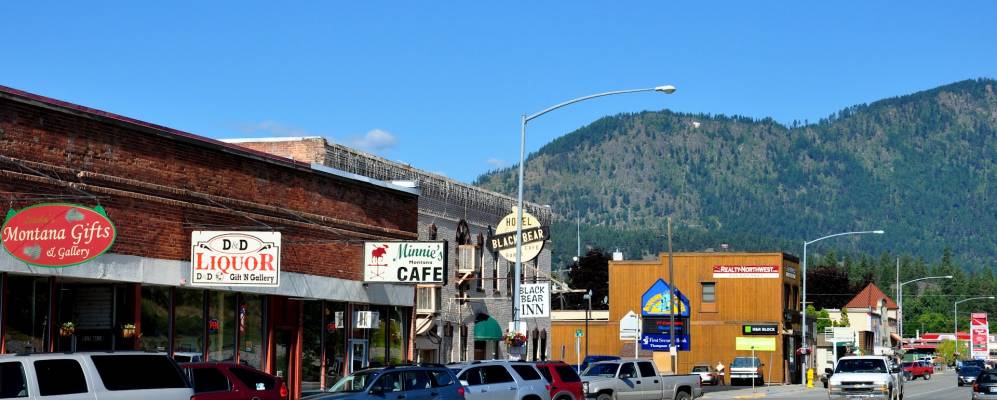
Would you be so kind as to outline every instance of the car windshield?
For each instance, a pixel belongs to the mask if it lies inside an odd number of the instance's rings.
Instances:
[[[964,366],[959,370],[959,375],[966,376],[975,376],[979,374],[981,370],[979,367],[973,366]]]
[[[709,367],[705,366],[694,366],[692,370],[692,372],[709,372]]]
[[[329,392],[362,392],[376,376],[376,371],[367,371],[365,372],[359,372],[342,378],[333,386],[329,390]]]
[[[615,377],[619,364],[615,363],[599,363],[597,364],[593,364],[586,369],[583,373],[583,376]]]
[[[984,373],[978,376],[977,382],[983,384],[988,384],[997,383],[997,374],[993,373]]]
[[[738,357],[733,360],[731,367],[734,368],[746,368],[757,367],[760,363],[757,358],[743,357]]]
[[[887,371],[884,361],[879,359],[841,359],[838,363],[834,373],[886,373]]]

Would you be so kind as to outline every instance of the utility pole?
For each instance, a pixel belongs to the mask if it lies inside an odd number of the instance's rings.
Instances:
[[[672,237],[671,217],[668,217],[667,222],[668,246],[669,293],[669,316],[670,320],[669,327],[669,331],[670,337],[669,344],[672,363],[671,367],[673,373],[677,374],[678,354],[678,350],[677,341],[675,335],[675,315],[676,309],[675,286],[673,266]],[[678,310],[681,311],[681,304],[679,304]]]

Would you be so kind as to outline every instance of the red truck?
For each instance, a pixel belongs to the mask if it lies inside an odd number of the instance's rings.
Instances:
[[[903,367],[904,371],[909,373],[912,381],[913,380],[919,377],[929,381],[934,371],[933,366],[929,363],[922,361],[913,361],[911,362],[904,362]]]

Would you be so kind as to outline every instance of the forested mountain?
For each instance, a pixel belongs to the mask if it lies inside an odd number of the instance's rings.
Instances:
[[[773,120],[664,111],[623,114],[604,118],[546,144],[526,161],[526,200],[552,206],[559,219],[553,228],[555,263],[562,264],[575,254],[575,217],[580,217],[582,245],[621,250],[631,259],[654,254],[665,249],[665,217],[673,217],[676,250],[702,250],[728,244],[731,250],[780,250],[799,255],[803,241],[842,231],[884,229],[887,235],[845,237],[822,242],[815,251],[835,249],[840,253],[903,253],[937,261],[948,247],[963,266],[973,270],[992,268],[997,249],[997,110],[996,80],[982,79],[964,81],[921,92],[843,109],[816,123],[784,125]],[[490,172],[477,178],[475,184],[514,196],[516,185],[516,167]]]

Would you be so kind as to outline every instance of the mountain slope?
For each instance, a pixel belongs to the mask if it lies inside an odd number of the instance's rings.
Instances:
[[[631,258],[663,250],[664,217],[672,215],[676,228],[676,249],[698,250],[728,242],[733,250],[782,250],[799,255],[802,241],[849,230],[884,229],[888,234],[882,237],[844,237],[827,246],[846,250],[907,252],[934,259],[948,246],[967,261],[988,261],[997,255],[997,242],[991,233],[997,226],[997,98],[994,79],[966,80],[931,90],[844,109],[817,123],[803,126],[785,126],[772,120],[659,111],[605,117],[545,145],[527,159],[526,199],[551,206],[563,219],[554,226],[555,254],[561,260],[575,252],[574,219],[578,214],[585,229],[582,243],[603,247],[621,247]],[[514,194],[516,183],[515,167],[484,174],[474,183],[499,192]]]

